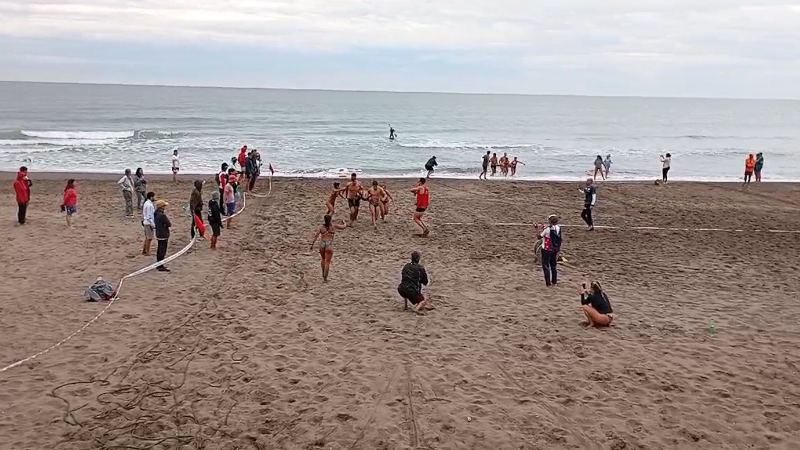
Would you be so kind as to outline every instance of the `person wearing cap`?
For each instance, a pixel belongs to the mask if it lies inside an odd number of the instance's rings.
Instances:
[[[156,209],[154,215],[155,231],[155,235],[157,242],[157,252],[156,256],[157,262],[164,260],[167,250],[170,231],[171,223],[165,212],[165,209],[168,204],[165,200],[158,200],[155,205]],[[162,264],[156,269],[165,272],[169,272],[170,270]]]
[[[401,274],[401,281],[397,289],[399,294],[405,299],[406,305],[404,309],[408,308],[406,303],[411,302],[414,306],[413,311],[419,313],[422,308],[429,309],[434,309],[430,299],[425,299],[421,291],[423,285],[428,285],[428,279],[426,270],[420,263],[421,256],[419,252],[413,251],[411,255],[411,262],[406,264],[403,268]]]

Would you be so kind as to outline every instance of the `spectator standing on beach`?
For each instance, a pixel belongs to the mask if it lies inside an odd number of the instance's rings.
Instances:
[[[212,234],[210,247],[212,250],[216,249],[217,240],[221,233],[222,223],[220,203],[220,193],[215,191],[211,193],[211,198],[208,203],[209,210],[208,213],[208,222],[212,228]]]
[[[148,257],[150,250],[151,244],[154,237],[155,225],[155,206],[154,202],[155,194],[154,192],[148,192],[146,195],[146,199],[142,208],[142,224],[145,238],[143,245],[142,254]]]
[[[246,173],[249,175],[248,192],[253,191],[260,170],[259,167],[258,154],[255,149],[250,155],[246,162]]]
[[[16,199],[18,207],[18,223],[23,226],[26,222],[26,217],[27,209],[30,199],[30,187],[32,184],[28,177],[28,169],[24,166],[20,166],[16,179],[13,185],[15,192]]]
[[[419,252],[415,251],[411,253],[411,262],[406,264],[401,271],[401,281],[397,289],[402,298],[414,305],[413,311],[419,313],[421,309],[435,309],[431,303],[430,300],[426,300],[421,291],[423,285],[427,285],[429,280],[425,268],[420,263],[421,256]]]
[[[170,237],[170,231],[171,223],[165,212],[165,209],[168,204],[165,200],[158,200],[155,205],[156,209],[154,214],[155,234],[157,242],[157,251],[156,258],[157,262],[164,261],[166,254],[168,245],[168,241]],[[171,271],[166,266],[160,265],[156,270],[167,272]]]
[[[231,216],[235,213],[236,205],[236,196],[234,187],[234,183],[228,182],[225,187],[223,191],[222,202],[224,202],[220,206],[224,208],[227,216],[226,223],[226,228],[231,229]],[[233,175],[230,173],[229,177]]]
[[[434,167],[438,165],[436,160],[436,156],[432,156],[425,164],[425,168],[427,172],[426,178],[430,178],[434,171]]]
[[[539,237],[543,239],[541,250],[541,263],[545,280],[546,286],[557,285],[558,278],[557,275],[557,269],[558,255],[560,251],[562,242],[562,232],[559,224],[559,218],[555,215],[548,216],[548,224],[546,227],[540,224],[537,225],[537,230]]]
[[[609,175],[610,169],[613,163],[611,159],[611,154],[607,154],[605,160],[603,161],[603,165],[605,173],[605,178],[607,179]]]
[[[744,182],[745,185],[749,185],[751,181],[754,169],[755,169],[756,161],[755,157],[752,153],[748,155],[745,161],[745,165]]]
[[[171,168],[173,176],[173,183],[177,184],[177,175],[180,169],[180,163],[178,155],[178,151],[176,148],[173,152],[171,163]]]
[[[582,210],[581,217],[589,227],[588,230],[593,232],[594,228],[592,214],[592,210],[596,203],[597,197],[596,187],[593,186],[593,178],[587,178],[585,186],[577,190],[584,194],[584,209]]]
[[[228,176],[228,167],[229,167],[227,163],[222,163],[220,172],[216,176],[216,181],[218,186],[220,198],[223,196],[224,189],[227,184]],[[221,214],[225,215],[225,211],[221,211]]]
[[[482,171],[479,175],[479,180],[481,179],[486,180],[490,157],[490,151],[487,151],[485,155],[483,156],[482,161]]]
[[[69,179],[64,190],[63,197],[63,208],[66,215],[66,223],[67,227],[72,227],[71,219],[72,215],[76,213],[77,209],[77,204],[78,198],[74,179]]]
[[[118,185],[120,185],[125,204],[125,213],[127,217],[133,217],[133,207],[132,203],[133,187],[134,183],[131,177],[131,169],[125,169],[125,173],[123,177],[118,181]]]
[[[756,154],[756,160],[754,169],[754,173],[756,178],[756,182],[761,182],[761,172],[763,168],[764,163],[764,159],[763,154],[760,152]]]
[[[196,221],[202,222],[202,215],[203,205],[202,194],[203,180],[194,180],[194,188],[191,194],[189,205],[192,216],[190,221],[191,227],[190,235],[193,239],[195,236],[195,230],[197,227]]]
[[[137,198],[137,209],[141,210],[146,199],[147,181],[144,176],[143,169],[138,167],[133,178],[134,184],[134,190],[136,194]]]
[[[593,178],[596,182],[596,177],[598,173],[601,175],[601,179],[605,180],[605,177],[603,169],[603,159],[601,155],[597,155],[594,161],[594,169]]]
[[[662,164],[662,183],[666,184],[668,181],[668,173],[670,169],[671,163],[671,154],[666,152],[666,156],[660,156],[660,160]]]

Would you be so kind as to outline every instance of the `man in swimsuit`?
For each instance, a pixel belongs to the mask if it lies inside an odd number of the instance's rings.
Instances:
[[[378,217],[382,209],[381,204],[381,200],[385,197],[385,193],[382,187],[380,187],[377,181],[373,180],[371,188],[367,192],[367,197],[369,204],[372,224],[375,230],[377,230],[377,223]]]
[[[343,218],[340,224],[332,224],[332,219],[331,215],[324,215],[324,225],[319,226],[310,247],[312,251],[318,238],[320,239],[319,253],[320,252],[323,281],[327,282],[328,275],[333,254],[333,250],[332,246],[334,235],[336,231],[345,229],[347,225]]]
[[[350,212],[350,227],[357,219],[359,210],[362,190],[364,190],[362,185],[357,180],[357,173],[351,173],[351,180],[345,188]]]
[[[333,182],[333,190],[330,192],[328,200],[326,202],[327,214],[332,216],[335,211],[335,204],[338,197],[343,197],[343,193],[344,189],[340,187],[340,182]]]
[[[173,152],[172,161],[172,165],[173,183],[177,184],[177,175],[180,169],[180,165],[178,155],[178,151],[176,148]]]
[[[485,155],[483,156],[482,161],[482,171],[479,175],[479,180],[482,179],[486,180],[486,179],[490,156],[490,151],[487,151]]]
[[[385,221],[385,216],[388,215],[388,205],[389,201],[393,201],[393,198],[384,184],[379,185],[383,188],[384,196],[381,200],[381,209],[380,207],[382,221]]]
[[[507,153],[504,153],[500,160],[501,173],[504,177],[508,175],[509,163],[509,158],[507,157]]]
[[[426,178],[420,178],[418,184],[410,191],[416,195],[416,209],[413,215],[413,219],[416,224],[421,227],[422,231],[421,237],[427,237],[429,234],[429,229],[423,221],[422,217],[426,210],[429,204],[429,190],[426,185]]]
[[[510,161],[511,176],[515,176],[517,164],[519,163],[520,164],[525,165],[525,163],[521,161],[518,160],[515,156],[511,162]]]
[[[496,153],[493,153],[491,158],[490,159],[490,163],[492,171],[492,176],[496,175],[496,171],[498,163],[498,159]]]

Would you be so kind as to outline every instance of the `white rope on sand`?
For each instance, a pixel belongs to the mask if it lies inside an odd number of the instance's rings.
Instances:
[[[0,369],[1,373],[35,359],[61,346],[83,331],[100,318],[115,302],[118,298],[123,286],[125,280],[148,272],[172,261],[183,255],[190,250],[197,241],[195,236],[185,247],[161,261],[154,263],[122,277],[119,283],[114,295],[109,301],[107,305],[91,319],[79,328],[58,342],[32,355],[10,364]],[[242,207],[228,218],[236,217],[243,212],[246,206],[246,196],[244,193]],[[267,194],[258,197],[265,198],[271,195],[272,187],[272,179],[270,175],[269,184],[269,190]],[[258,196],[256,194],[251,195]]]
[[[594,225],[596,229],[626,230],[645,231],[687,231],[710,232],[729,232],[733,233],[754,232],[785,233],[783,234],[800,234],[800,230],[762,229],[749,230],[741,229],[711,228],[666,227],[644,226],[625,227],[613,226]],[[485,224],[479,223],[455,222],[445,222],[438,225],[447,226],[479,226],[483,225],[496,226],[518,226],[533,227],[534,223],[510,222],[501,222]],[[560,226],[567,227],[587,227],[584,225],[565,225]]]

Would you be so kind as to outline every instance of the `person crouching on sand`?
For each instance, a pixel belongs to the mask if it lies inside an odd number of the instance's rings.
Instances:
[[[165,200],[158,200],[156,203],[156,210],[154,214],[155,231],[155,235],[157,242],[157,251],[156,258],[157,262],[164,260],[167,250],[170,231],[171,223],[165,212],[165,209],[168,204]],[[162,265],[157,268],[157,270],[165,272],[171,271],[163,265]]]
[[[423,285],[428,285],[428,279],[426,270],[420,263],[421,254],[415,250],[411,255],[411,262],[406,264],[403,268],[401,274],[401,281],[397,289],[400,296],[404,298],[406,303],[404,309],[407,309],[407,303],[410,302],[414,305],[413,311],[419,313],[422,308],[429,309],[434,309],[430,299],[426,300],[421,291]]]
[[[608,297],[598,281],[593,281],[589,289],[583,283],[581,294],[581,308],[588,321],[588,326],[600,327],[609,326],[612,322],[614,318],[613,311]]]
[[[143,225],[145,239],[143,245],[142,254],[148,257],[151,245],[155,232],[155,206],[154,202],[155,196],[155,192],[148,192],[146,195],[146,199],[142,208],[142,227]]]
[[[312,251],[318,238],[320,242],[319,248],[323,281],[327,282],[331,262],[333,254],[333,239],[336,231],[347,228],[347,224],[343,218],[340,224],[332,224],[332,215],[324,215],[324,224],[318,227],[310,247]]]
[[[77,202],[78,198],[74,179],[69,179],[66,185],[63,196],[63,207],[66,214],[66,223],[67,227],[72,227],[71,219],[72,215],[76,213],[77,209]]]

